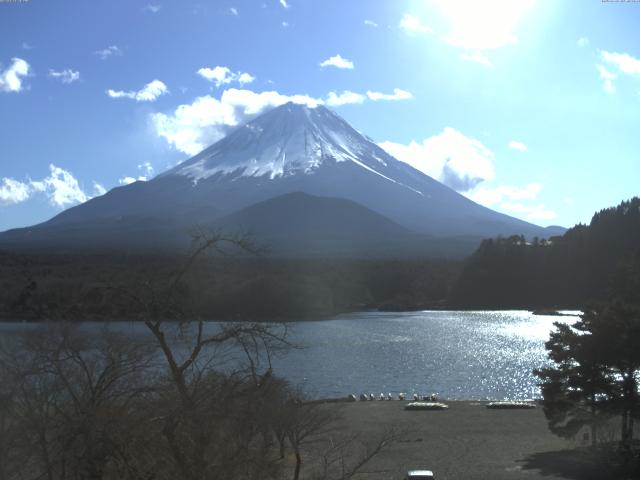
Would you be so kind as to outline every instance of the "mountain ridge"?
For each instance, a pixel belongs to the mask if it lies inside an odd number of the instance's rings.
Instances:
[[[48,235],[54,234],[64,244],[64,230],[69,230],[69,241],[76,244],[83,225],[90,229],[99,225],[106,237],[117,230],[124,239],[126,232],[120,228],[128,222],[133,233],[138,228],[132,219],[153,219],[159,230],[173,229],[174,234],[194,224],[209,224],[255,204],[295,192],[300,192],[316,197],[344,199],[363,207],[416,234],[445,238],[460,237],[480,238],[514,234],[548,237],[547,229],[494,211],[477,204],[405,163],[396,159],[324,106],[313,108],[290,103],[276,108],[235,129],[227,136],[186,161],[148,181],[115,188],[106,194],[69,209],[41,224],[0,234],[0,245],[10,237],[14,245],[19,239],[26,245],[35,243],[46,244]],[[89,231],[85,236],[89,243],[92,236]]]

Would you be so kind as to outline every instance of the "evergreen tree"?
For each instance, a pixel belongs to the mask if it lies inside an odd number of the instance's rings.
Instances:
[[[613,300],[608,303],[585,312],[579,321],[571,325],[557,322],[546,347],[556,366],[534,371],[541,380],[544,410],[552,432],[563,437],[573,437],[585,426],[591,426],[592,445],[596,440],[596,429],[601,420],[619,416],[621,423],[621,446],[628,451],[633,443],[634,420],[640,415],[640,400],[638,380],[640,373],[640,309],[636,306],[617,300]]]

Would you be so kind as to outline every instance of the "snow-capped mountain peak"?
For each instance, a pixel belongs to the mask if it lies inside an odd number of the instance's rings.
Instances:
[[[288,102],[240,127],[221,140],[167,173],[185,175],[197,182],[217,174],[229,174],[251,177],[265,177],[272,179],[300,174],[312,174],[325,163],[351,162],[371,172],[393,181],[382,172],[387,165],[390,157],[376,145],[354,129],[340,117],[323,106],[312,107]]]

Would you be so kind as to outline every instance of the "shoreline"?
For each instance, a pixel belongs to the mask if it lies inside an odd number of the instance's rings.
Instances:
[[[369,309],[347,310],[333,314],[294,319],[288,318],[228,319],[221,319],[211,318],[186,320],[190,321],[203,321],[209,323],[281,323],[285,324],[336,320],[343,316],[358,314],[402,314],[438,312],[442,313],[447,312],[485,313],[504,312],[528,312],[536,316],[546,316],[573,317],[579,315],[565,312],[579,312],[583,310],[575,308],[543,309],[519,308],[459,308],[452,306],[447,307],[404,310]],[[62,323],[80,323],[93,322],[116,323],[143,323],[143,319],[106,319],[102,318],[60,319],[8,318],[0,315],[0,324],[16,323],[31,324]],[[184,321],[167,319],[162,321],[168,323]]]

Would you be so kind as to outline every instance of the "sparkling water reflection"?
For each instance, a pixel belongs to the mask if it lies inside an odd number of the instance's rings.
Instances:
[[[292,352],[275,362],[276,371],[294,383],[299,383],[310,395],[320,397],[342,396],[352,393],[406,392],[426,394],[436,392],[443,398],[456,399],[524,399],[538,396],[539,390],[531,370],[547,364],[544,344],[555,321],[573,321],[576,317],[537,316],[525,311],[466,312],[448,311],[430,311],[403,313],[354,313],[328,321],[308,322],[296,325],[293,331],[293,339],[308,346],[304,350]]]
[[[437,392],[444,399],[525,399],[538,396],[539,391],[532,370],[548,363],[544,346],[555,321],[572,322],[576,317],[537,316],[525,311],[426,311],[397,313],[363,312],[345,315],[329,320],[294,323],[290,329],[292,341],[306,348],[292,351],[274,361],[275,373],[298,385],[312,397],[336,397],[350,394],[399,392],[426,394]],[[149,334],[141,323],[111,323],[110,328],[134,336]],[[32,325],[20,323],[2,323],[0,333],[36,328]],[[85,328],[98,330],[104,327],[102,323],[86,322]]]

